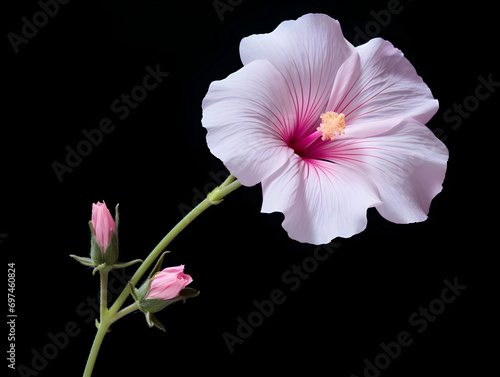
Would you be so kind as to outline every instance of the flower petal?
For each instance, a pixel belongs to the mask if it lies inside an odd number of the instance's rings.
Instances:
[[[316,244],[328,243],[335,237],[349,237],[362,231],[366,226],[366,209],[380,204],[377,188],[369,179],[365,179],[356,169],[350,169],[343,166],[324,161],[303,159],[294,155],[286,165],[262,182],[263,192],[263,201],[262,212],[269,213],[276,211],[282,212],[285,216],[282,226],[291,238],[301,242]]]
[[[236,176],[243,185],[251,186],[260,182],[279,168],[285,163],[293,152],[287,145],[285,140],[295,125],[295,113],[293,104],[290,96],[284,95],[287,91],[286,84],[282,76],[269,62],[260,60],[250,63],[221,81],[217,81],[212,83],[202,105],[203,109],[202,125],[208,130],[207,143],[212,153],[222,160],[231,173]]]
[[[417,74],[415,69],[402,53],[389,42],[379,38],[375,38],[356,48],[359,55],[359,62],[352,59],[350,66],[342,69],[342,75],[338,80],[343,78],[347,81],[355,82],[337,89],[337,81],[327,108],[331,111],[341,112],[345,114],[345,120],[347,125],[345,137],[366,137],[389,130],[402,120],[411,117],[424,124],[428,122],[436,112],[438,108],[438,101],[434,99],[429,88]],[[349,75],[344,74],[344,70],[349,70]]]
[[[181,266],[166,268],[157,274],[152,278],[150,288],[146,298],[156,298],[166,300],[171,299],[179,295],[180,291],[193,281],[192,277],[184,273],[184,265],[179,265]]]
[[[298,140],[315,130],[320,116],[325,110],[338,70],[346,59],[357,50],[344,38],[339,22],[326,15],[318,14],[308,14],[296,20],[283,22],[272,32],[268,34],[253,35],[243,39],[240,45],[240,55],[244,66],[255,60],[264,59],[272,63],[277,70],[281,73],[286,82],[287,88],[286,92],[292,97],[298,121],[293,140]]]
[[[448,156],[448,151],[445,145],[424,125],[413,119],[406,119],[385,133],[364,140],[356,139],[339,139],[334,144],[334,148],[322,151],[321,158],[330,160],[338,164],[353,168],[365,170],[365,174],[377,185],[382,201],[377,209],[382,216],[395,223],[408,223],[426,220],[431,201],[441,190],[445,175]]]
[[[104,252],[111,241],[111,232],[116,233],[116,226],[115,222],[108,209],[104,201],[103,203],[99,202],[92,204],[92,216],[91,220],[97,240],[101,248],[102,252]]]

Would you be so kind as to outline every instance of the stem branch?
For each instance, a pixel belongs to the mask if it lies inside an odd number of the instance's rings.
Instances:
[[[135,302],[121,310],[113,316],[113,322],[114,322],[126,315],[133,312],[133,311],[141,309],[140,308],[138,302]]]

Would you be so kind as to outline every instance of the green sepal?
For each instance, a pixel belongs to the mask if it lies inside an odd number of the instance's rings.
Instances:
[[[134,300],[134,301],[138,301],[137,290],[131,282],[129,280],[128,285],[130,292],[131,295]]]
[[[130,266],[137,263],[141,263],[144,261],[140,259],[138,259],[128,262],[115,262],[117,263],[113,264],[113,268],[122,268]]]
[[[139,304],[142,311],[150,313],[155,313],[162,310],[163,309],[170,304],[176,301],[175,298],[170,300],[166,300],[158,299],[152,298],[154,299],[146,299],[141,302]]]
[[[196,297],[200,292],[196,290],[191,288],[186,288],[181,290],[178,296],[174,298],[169,300],[153,299],[147,299],[140,303],[140,308],[145,314],[148,325],[151,328],[155,326],[161,330],[166,331],[164,326],[160,323],[153,313],[154,313],[177,301],[181,300],[184,302],[188,298]],[[131,287],[132,296],[137,300],[138,290]]]
[[[155,316],[151,312],[147,312],[149,313],[146,313],[146,320],[148,324],[149,327],[151,328],[155,326],[161,330],[165,332],[166,332],[166,330],[163,324],[162,325]]]
[[[137,296],[133,298],[136,299],[139,303],[139,304],[144,300],[148,293],[150,289],[151,281],[152,280],[148,278],[141,286],[139,289],[137,289],[133,288],[136,295]]]
[[[82,265],[90,267],[94,267],[96,266],[94,262],[91,258],[85,257],[81,257],[71,254],[70,256],[82,264]]]
[[[163,260],[165,255],[171,252],[169,251],[165,251],[159,258],[155,266],[151,272],[148,278],[149,279],[150,279],[161,270]]]
[[[193,298],[199,295],[200,293],[200,291],[189,287],[187,287],[180,291],[178,298],[179,296],[183,301],[184,302],[189,298]]]
[[[189,298],[197,297],[200,291],[190,288],[185,288],[179,292],[179,295],[171,299],[167,300],[157,299],[159,298],[144,299],[139,302],[140,309],[145,312],[155,313],[163,309],[171,304],[180,300],[184,302]],[[142,293],[137,294],[140,296]]]
[[[102,250],[99,244],[95,235],[95,231],[94,229],[91,221],[89,221],[89,225],[91,232],[91,249],[90,256],[93,261],[94,261],[94,265],[97,266],[103,263],[104,263],[104,259]]]
[[[104,271],[108,270],[108,271],[112,269],[113,267],[114,266],[110,266],[105,263],[102,263],[93,269],[92,273],[94,276],[96,272],[104,270]]]
[[[115,225],[116,231],[118,234],[119,222],[119,204],[117,204],[115,208]]]
[[[112,265],[114,267],[117,262],[119,253],[118,233],[119,221],[119,204],[117,204],[115,208],[115,232],[110,230],[111,235],[109,244],[106,248],[104,255],[104,260],[108,265]]]
[[[103,256],[104,262],[109,265],[114,265],[117,261],[119,252],[118,249],[118,237],[116,232],[110,231],[111,235],[110,240],[110,242],[106,248],[106,249]]]

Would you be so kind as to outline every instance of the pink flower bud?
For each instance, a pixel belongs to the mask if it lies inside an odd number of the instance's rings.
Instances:
[[[108,209],[105,203],[98,202],[92,205],[92,217],[91,222],[94,229],[95,235],[98,242],[101,248],[103,253],[104,253],[111,240],[111,231],[116,232],[116,227],[115,222]]]
[[[166,268],[153,276],[148,294],[147,293],[146,299],[157,299],[168,300],[177,297],[180,291],[193,281],[190,275],[184,274],[184,264],[179,266]]]

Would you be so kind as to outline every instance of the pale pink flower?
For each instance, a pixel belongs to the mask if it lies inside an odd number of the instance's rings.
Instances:
[[[207,139],[209,148],[244,185],[249,186],[262,182],[263,198],[262,212],[269,213],[277,211],[284,213],[283,227],[294,240],[316,244],[326,243],[336,237],[350,237],[366,228],[366,210],[374,206],[382,216],[395,223],[407,223],[425,220],[433,197],[442,190],[448,156],[448,150],[425,125],[438,110],[438,102],[409,61],[390,42],[377,38],[355,48],[344,38],[338,21],[322,14],[308,14],[295,21],[284,21],[270,34],[254,35],[241,40],[240,55],[244,66],[223,80],[212,83],[203,102],[203,125],[208,130]]]
[[[92,217],[91,222],[94,229],[95,235],[103,253],[104,253],[111,240],[111,232],[116,233],[116,225],[114,220],[112,216],[105,203],[96,202],[92,206]]]
[[[166,268],[152,277],[149,291],[145,298],[148,299],[157,299],[168,300],[178,296],[180,291],[193,281],[190,275],[184,274],[184,264],[179,266]]]

